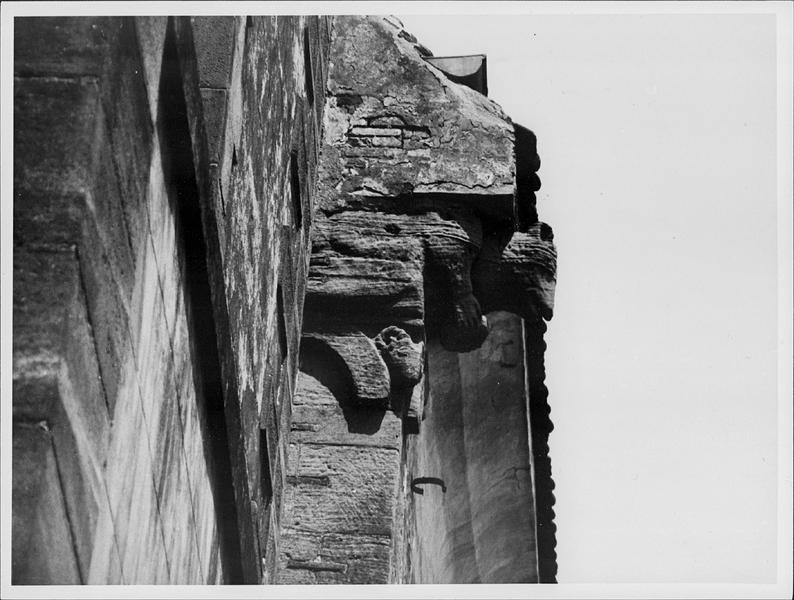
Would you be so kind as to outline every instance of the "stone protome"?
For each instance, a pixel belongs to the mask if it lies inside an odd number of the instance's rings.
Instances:
[[[497,104],[471,88],[455,83],[427,61],[411,36],[388,19],[357,17],[336,18],[330,61],[322,152],[319,168],[318,200],[305,311],[305,330],[361,332],[373,338],[383,327],[399,326],[416,341],[438,334],[443,346],[452,351],[470,351],[480,346],[488,333],[486,311],[508,309],[526,318],[551,318],[555,273],[555,254],[550,227],[536,223],[534,193],[540,185],[535,172],[539,167],[534,133],[512,123]]]

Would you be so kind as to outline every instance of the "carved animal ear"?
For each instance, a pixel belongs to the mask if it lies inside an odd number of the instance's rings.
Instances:
[[[307,334],[303,337],[322,343],[338,355],[344,363],[352,379],[354,397],[350,399],[364,408],[383,410],[387,407],[391,386],[391,380],[389,371],[373,341],[361,332],[340,334],[327,334],[315,333]]]
[[[472,278],[474,293],[480,302],[483,312],[506,311],[516,314],[528,321],[540,319],[551,320],[553,313],[556,278],[556,252],[551,228],[544,223],[538,222],[529,227],[527,231],[514,233],[508,244],[502,252],[499,262],[479,261],[472,268]]]

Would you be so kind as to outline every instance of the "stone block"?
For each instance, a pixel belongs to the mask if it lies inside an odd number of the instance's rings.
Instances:
[[[53,409],[53,403],[59,399],[58,380],[64,355],[64,342],[67,331],[67,312],[79,289],[79,272],[73,251],[34,252],[18,248],[14,254],[13,301],[13,397],[14,415],[15,419],[39,420],[48,419]]]
[[[348,183],[356,188],[358,178],[380,181],[382,195],[399,196],[406,181],[412,183],[415,193],[476,193],[484,204],[501,195],[512,198],[515,172],[512,124],[500,107],[474,90],[452,83],[426,61],[417,48],[384,20],[364,17],[336,18],[328,88],[334,99],[330,102],[326,123],[328,144],[339,146],[339,141],[363,145],[361,138],[347,138],[363,122],[395,116],[412,129],[424,129],[433,141],[426,146],[432,150],[428,156],[405,160],[393,138],[373,137],[366,145],[371,147],[374,160]],[[330,205],[334,198],[323,198],[323,205]],[[353,97],[359,99],[354,104],[346,101]],[[475,164],[469,159],[473,156],[479,157]],[[397,149],[397,155],[384,151]]]
[[[102,75],[101,99],[114,167],[118,175],[122,204],[126,216],[132,248],[136,250],[142,247],[142,238],[145,234],[147,225],[145,206],[150,159],[152,151],[153,127],[144,75],[144,67],[135,31],[135,21],[130,16],[113,20],[107,32],[110,45],[109,57]]]
[[[103,64],[107,54],[107,42],[106,31],[112,20],[106,17],[15,17],[14,22],[14,73],[18,76],[47,76],[72,77],[89,75],[98,76],[102,73]]]
[[[282,538],[284,548],[290,548],[282,552],[278,583],[287,584],[384,584],[388,582],[390,550],[388,537],[352,534],[337,534],[331,533],[308,539],[302,536],[298,538],[293,532],[285,531]],[[302,548],[296,545],[297,538],[303,541]]]
[[[71,198],[90,189],[94,167],[95,139],[99,122],[97,118],[100,89],[96,78],[88,77],[61,79],[44,77],[40,78],[16,78],[14,84],[14,186],[16,195],[23,190],[40,192],[25,199],[26,204],[45,197],[44,193],[53,192]]]
[[[193,491],[183,446],[183,437],[179,418],[176,391],[172,389],[173,395],[169,394],[164,400],[166,404],[161,414],[159,430],[153,444],[155,450],[153,464],[160,515],[162,520],[166,551],[170,573],[170,582],[176,584],[199,584],[206,581],[204,573],[205,567],[201,564],[194,512]]]
[[[37,585],[48,584],[77,584],[83,582],[75,551],[58,470],[58,464],[53,448],[51,435],[46,424],[28,424],[16,423],[13,429],[12,554],[12,583]]]
[[[120,552],[115,534],[115,526],[108,501],[108,494],[104,493],[98,506],[96,530],[94,538],[91,567],[86,580],[86,584],[95,585],[99,584],[103,585],[124,584],[125,580],[121,568],[121,561]]]
[[[399,452],[387,448],[304,444],[297,467],[295,483],[288,488],[285,501],[290,505],[290,521],[285,523],[287,527],[304,529],[315,532],[329,532],[366,533],[378,535],[389,535],[392,525],[391,518],[396,489],[396,477],[399,471]]]
[[[63,406],[59,402],[57,411],[52,420],[52,440],[58,472],[58,478],[71,534],[71,539],[81,578],[84,584],[90,570],[98,510],[98,504],[91,471],[86,470],[91,468],[91,462],[84,460],[80,455],[80,445],[76,439],[75,430],[81,435],[86,431],[79,424],[74,428]],[[107,413],[103,403],[101,408],[106,418]],[[105,422],[105,433],[108,426]],[[66,400],[73,402],[74,398]]]
[[[145,80],[153,123],[157,122],[160,77],[168,18],[167,16],[135,16],[136,26],[136,33],[143,63]]]
[[[296,393],[293,402],[290,441],[303,443],[330,444],[336,443],[399,449],[401,444],[400,419],[391,412],[378,413],[343,405],[330,389],[318,378],[316,370],[309,368],[313,375],[302,370],[298,373]]]
[[[58,247],[62,248],[77,244],[80,240],[85,214],[85,196],[82,192],[63,194],[53,190],[43,191],[17,189],[15,193],[13,210],[14,220],[13,234],[15,247]]]
[[[199,76],[199,85],[203,88],[225,89],[230,87],[236,35],[235,17],[206,17],[191,17]]]
[[[86,476],[94,496],[101,496],[100,481],[101,473],[106,457],[111,431],[111,421],[104,387],[100,372],[92,326],[89,317],[84,291],[81,286],[69,308],[66,318],[67,330],[59,389],[61,402],[76,440]]]
[[[153,466],[149,452],[149,440],[141,440],[141,431],[145,429],[140,408],[129,407],[140,417],[134,419],[130,413],[122,415],[115,421],[114,436],[117,431],[120,439],[127,442],[119,445],[109,461],[108,471],[121,470],[122,474],[109,476],[107,481],[114,518],[116,535],[121,550],[122,568],[127,583],[170,583],[170,572],[158,500],[153,481]],[[121,429],[128,430],[122,433]]]
[[[208,148],[208,158],[210,163],[220,164],[222,160],[222,155],[226,120],[227,100],[228,92],[224,89],[201,88],[201,93],[207,138]]]
[[[12,431],[12,482],[12,583],[24,582],[34,575],[28,573],[28,565],[35,557],[30,555],[38,550],[33,543],[33,536],[40,495],[45,484],[46,459],[50,450],[51,440],[44,421],[41,425],[31,423],[20,425],[15,424]]]
[[[100,246],[79,254],[82,279],[90,321],[92,325],[97,357],[109,409],[112,416],[118,392],[120,374],[123,363],[131,353],[128,307],[113,273],[114,266],[110,256]],[[88,243],[92,238],[87,238]]]
[[[128,302],[131,297],[133,288],[138,247],[132,247],[132,238],[121,197],[119,182],[113,162],[110,142],[103,127],[101,127],[97,143],[97,165],[91,190],[86,199],[87,213],[84,223],[82,240],[84,251],[107,254],[112,269],[113,277],[120,289],[122,297]],[[135,239],[140,240],[139,231]]]

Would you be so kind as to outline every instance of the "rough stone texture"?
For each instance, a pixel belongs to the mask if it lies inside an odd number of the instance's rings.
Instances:
[[[186,316],[179,285],[184,265],[174,245],[176,223],[162,169],[158,134],[149,101],[161,102],[156,89],[150,95],[145,86],[160,77],[158,72],[146,82],[133,19],[21,19],[17,21],[16,97],[15,164],[15,397],[17,422],[24,425],[33,415],[19,403],[36,399],[30,388],[42,389],[44,355],[49,368],[49,406],[38,415],[51,428],[58,473],[56,479],[73,526],[70,533],[79,565],[79,582],[209,582],[214,530],[205,531],[200,549],[193,517],[208,500],[212,515],[212,494],[204,461],[203,434],[189,400],[186,413],[176,408],[187,401],[177,392],[193,357],[184,343],[180,352],[176,335]],[[41,572],[32,580],[22,572],[22,582],[62,582],[60,574]],[[34,552],[44,557],[53,555],[45,535]],[[35,41],[51,35],[59,43],[37,49]],[[154,30],[146,39],[162,53],[162,40]],[[52,284],[65,295],[52,295]]]
[[[411,190],[415,193],[485,194],[494,196],[492,204],[511,204],[514,183],[513,138],[512,125],[497,105],[469,88],[451,83],[440,71],[423,60],[413,44],[399,35],[400,30],[384,19],[347,17],[337,19],[332,52],[326,142],[338,152],[336,172],[342,182],[340,194],[400,196]],[[322,208],[342,208],[350,199],[322,193]]]
[[[336,19],[329,78],[326,123],[319,186],[320,199],[313,245],[305,321],[310,330],[347,326],[373,336],[385,326],[400,326],[413,336],[437,332],[448,349],[468,352],[482,344],[488,331],[477,292],[519,283],[518,301],[528,306],[541,296],[543,317],[549,317],[554,278],[554,254],[549,227],[543,226],[511,240],[514,230],[530,227],[521,218],[534,212],[534,190],[526,184],[539,165],[530,131],[520,128],[522,193],[516,193],[516,128],[496,104],[466,86],[455,84],[424,59],[409,37],[385,19],[349,17]],[[515,309],[491,293],[488,310]],[[493,273],[493,265],[504,254],[505,268]]]
[[[533,133],[512,123],[498,106],[476,91],[453,82],[422,58],[428,52],[390,19],[337,16],[334,23],[315,220],[305,308],[301,371],[294,401],[288,483],[279,581],[294,583],[337,582],[512,582],[539,581],[526,387],[520,317],[534,322],[552,317],[557,260],[550,227],[536,221],[535,196],[539,164]],[[357,536],[377,521],[381,554],[345,552],[325,540]],[[450,479],[444,498],[432,497],[441,478],[428,473],[426,501],[416,507],[410,479],[429,469]],[[399,420],[400,453],[393,461],[380,457],[378,438]],[[490,324],[486,312],[508,310],[518,316],[497,315]],[[341,452],[349,462],[342,471],[336,467]],[[425,365],[425,342],[433,351]],[[345,482],[347,497],[335,482]],[[366,563],[364,573],[352,568]],[[370,498],[364,511],[362,495]]]
[[[388,583],[393,515],[397,498],[397,481],[394,475],[400,469],[401,424],[400,417],[387,410],[362,409],[356,404],[354,387],[328,345],[307,338],[301,350],[301,365],[294,400],[283,526],[281,537],[281,550],[277,583]]]
[[[382,356],[391,376],[391,383],[395,388],[414,387],[421,379],[423,368],[423,344],[415,344],[407,333],[399,328],[392,326],[381,331],[375,339],[375,343]]]
[[[353,400],[358,403],[370,407],[385,408],[390,393],[391,381],[388,369],[375,342],[364,335],[360,334],[336,335],[308,334],[307,337],[324,343],[339,356],[353,385]]]
[[[317,17],[242,18],[86,17],[15,19],[14,308],[14,583],[207,583],[267,581],[275,570],[287,427],[306,274],[311,207],[323,102],[305,102],[307,82],[321,90],[327,71],[328,22]],[[259,474],[273,479],[269,493]],[[298,177],[291,186],[291,160]]]
[[[15,583],[353,583],[554,580],[553,517],[547,438],[550,428],[543,376],[543,320],[552,317],[556,259],[550,228],[536,219],[539,161],[534,133],[511,122],[496,104],[423,60],[430,53],[390,18],[264,17],[25,18],[15,20],[13,456],[13,579]],[[518,318],[486,315],[504,309],[525,319],[526,366],[514,355]],[[530,456],[539,474],[536,512],[520,511],[531,499]]]
[[[436,342],[429,342],[428,357],[429,387],[421,435],[408,437],[404,489],[406,496],[406,546],[410,565],[405,574],[405,582],[424,583],[529,583],[538,581],[533,487],[527,406],[528,400],[524,379],[522,324],[518,317],[505,313],[490,313],[490,334],[481,348],[469,353],[457,354],[446,351]],[[419,478],[438,478],[446,486],[422,484],[418,492],[412,489],[412,482]]]
[[[51,435],[45,422],[37,424],[15,424],[13,434],[13,451],[17,467],[13,472],[12,571],[12,583],[46,584],[55,581],[71,584],[81,583],[80,570],[72,544],[72,539],[65,501],[59,481],[58,468]],[[43,544],[51,550],[46,553],[38,552]]]
[[[544,223],[537,223],[528,227],[527,232],[516,232],[499,255],[492,246],[482,252],[473,266],[472,275],[475,296],[479,301],[483,310],[487,312],[499,310],[512,312],[529,321],[552,318],[553,314],[556,279],[556,252],[553,245],[553,234],[551,228]]]
[[[220,185],[212,185],[212,211],[217,222],[219,286],[224,289],[228,328],[222,335],[228,340],[228,372],[235,381],[239,421],[232,443],[241,453],[232,463],[240,515],[239,528],[243,536],[251,535],[251,541],[243,545],[242,556],[256,559],[246,580],[272,581],[278,549],[276,536],[280,528],[281,492],[286,475],[284,468],[292,391],[296,373],[314,196],[320,109],[308,100],[305,58],[313,60],[313,74],[325,73],[322,56],[327,54],[326,20],[318,17],[257,17],[240,20],[235,46],[243,51],[244,60],[233,66],[226,93],[228,105],[223,142],[218,142],[218,164],[215,168],[210,156],[210,172],[215,172]],[[268,493],[266,480],[269,476],[273,486]],[[208,107],[205,87],[204,108]],[[316,80],[311,85],[322,90]]]

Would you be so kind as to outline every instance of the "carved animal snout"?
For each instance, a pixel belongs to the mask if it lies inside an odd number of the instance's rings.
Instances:
[[[485,313],[500,310],[511,312],[529,320],[543,319],[549,320],[553,314],[556,279],[556,250],[553,243],[553,233],[550,227],[544,223],[534,223],[526,233],[516,232],[497,259],[490,253],[483,252],[472,268],[472,283],[474,291]]]

